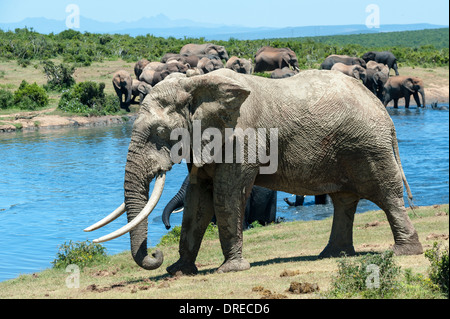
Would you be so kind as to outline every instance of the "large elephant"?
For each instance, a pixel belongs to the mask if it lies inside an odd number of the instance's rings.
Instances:
[[[130,113],[129,105],[130,107],[132,96],[132,86],[133,82],[131,76],[127,71],[123,70],[118,70],[120,71],[115,72],[112,79],[112,83],[116,93],[120,100],[120,107]]]
[[[230,69],[236,72],[246,74],[251,74],[252,72],[252,63],[251,59],[238,58],[237,56],[232,56],[227,62],[225,66],[225,67]]]
[[[247,201],[244,220],[244,228],[248,228],[253,222],[257,221],[263,225],[275,222],[276,218],[276,212],[277,192],[272,190],[257,186],[254,186],[250,195]],[[182,209],[184,206],[184,200],[187,189],[189,185],[189,175],[188,175],[177,193],[168,203],[163,210],[162,219],[166,229],[170,229],[170,215],[176,210]]]
[[[180,53],[182,55],[198,55],[196,56],[205,55],[212,55],[217,57],[220,59],[224,59],[226,62],[229,58],[229,57],[225,47],[223,46],[218,45],[210,43],[205,43],[207,44],[187,44],[181,48]]]
[[[268,46],[266,46],[259,49],[255,56],[255,63],[254,72],[259,72],[272,71],[276,69],[282,69],[285,67],[292,68],[297,71],[299,71],[299,65],[297,57],[294,51],[288,48],[275,48]]]
[[[410,101],[410,97],[412,94],[414,98],[418,107],[426,106],[424,86],[423,80],[417,77],[399,76],[395,76],[389,78],[386,82],[383,89],[382,96],[384,105],[387,106],[390,101],[394,99],[394,108],[398,108],[398,100],[401,98],[405,98],[405,108],[409,108]],[[419,97],[419,92],[421,95],[423,104],[421,105]]]
[[[386,83],[389,77],[385,72],[381,71],[379,71],[376,69],[367,68],[366,73],[366,79],[364,83],[365,86],[381,100],[382,98],[382,94],[384,86]]]
[[[345,55],[329,55],[322,63],[320,67],[320,69],[329,70],[331,70],[334,64],[338,63],[342,63],[346,65],[357,65],[366,68],[366,62],[362,59],[357,57],[353,57]]]
[[[390,71],[391,68],[393,68],[397,76],[399,75],[397,61],[396,57],[391,52],[387,51],[377,52],[379,51],[369,51],[362,56],[362,58],[366,63],[369,61],[373,61],[384,64],[388,66]]]
[[[362,67],[359,65],[348,65],[338,62],[339,63],[335,63],[331,69],[333,71],[338,71],[343,73],[358,80],[362,80],[364,83],[366,80],[366,75],[367,77],[366,69]]]
[[[216,216],[224,262],[217,272],[247,270],[251,265],[242,257],[243,234],[243,221],[246,201],[254,185],[295,194],[317,195],[330,194],[334,208],[333,224],[328,244],[319,256],[324,257],[355,253],[352,237],[353,219],[360,198],[371,200],[386,212],[394,238],[393,251],[397,254],[421,254],[423,250],[416,231],[405,209],[403,196],[404,184],[410,200],[412,195],[401,165],[395,127],[385,107],[361,82],[338,72],[309,70],[292,77],[275,81],[263,77],[240,74],[225,68],[204,75],[168,79],[157,85],[145,99],[133,127],[125,170],[124,185],[124,203],[106,218],[85,230],[92,231],[127,211],[128,224],[114,232],[93,241],[103,242],[130,232],[131,254],[138,265],[146,269],[155,269],[161,266],[164,257],[160,249],[149,255],[147,249],[148,216],[155,207],[162,193],[167,172],[184,158],[188,164],[190,180],[186,193],[179,248],[180,259],[166,270],[171,274],[194,274],[198,272],[195,262],[204,233],[213,216]],[[150,199],[149,192],[151,180],[155,180]],[[211,136],[217,148],[211,148]],[[258,141],[249,137],[254,133]],[[224,160],[217,156],[224,154]]]

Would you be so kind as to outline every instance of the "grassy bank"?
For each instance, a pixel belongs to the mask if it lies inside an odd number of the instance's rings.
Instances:
[[[276,224],[265,227],[258,227],[244,232],[244,256],[251,264],[251,269],[243,272],[220,274],[214,272],[223,260],[218,239],[214,237],[203,241],[197,260],[199,274],[195,276],[169,277],[164,269],[178,259],[178,244],[170,244],[160,247],[164,253],[165,260],[161,268],[153,271],[145,271],[136,265],[128,252],[108,257],[105,262],[81,269],[79,288],[67,289],[66,280],[70,274],[63,270],[49,269],[39,273],[25,275],[0,283],[0,298],[186,298],[205,298],[258,299],[263,297],[296,299],[301,298],[316,298],[327,297],[338,269],[338,259],[318,259],[317,256],[327,243],[332,221],[330,217],[324,220],[304,222],[300,221]],[[356,214],[354,226],[354,246],[359,255],[350,259],[359,258],[370,252],[385,252],[393,243],[393,237],[384,213],[380,211]],[[441,242],[448,247],[449,221],[449,205],[436,205],[432,207],[423,207],[415,210],[415,214],[409,212],[425,250],[431,248],[434,242]],[[423,274],[425,278],[431,262],[423,255],[418,256],[395,256],[394,260],[403,271],[409,269],[412,274]],[[446,298],[443,294],[426,292],[422,286],[409,284],[395,294],[392,298]],[[293,282],[317,284],[320,290],[306,294],[297,294],[286,291]]]

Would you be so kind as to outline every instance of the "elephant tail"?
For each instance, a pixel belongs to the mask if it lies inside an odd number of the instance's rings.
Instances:
[[[400,157],[399,152],[398,142],[395,129],[393,126],[392,131],[392,137],[393,149],[397,164],[400,170],[402,178],[407,194],[409,206],[410,206],[412,210],[416,207],[413,203],[413,196],[410,188],[408,183],[402,166]]]

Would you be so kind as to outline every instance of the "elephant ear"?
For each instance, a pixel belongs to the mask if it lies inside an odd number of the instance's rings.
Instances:
[[[361,79],[360,74],[360,72],[358,68],[353,68],[353,72],[352,72],[354,77],[359,80]]]
[[[239,82],[225,76],[219,75],[208,74],[204,75],[183,79],[183,84],[187,92],[191,94],[192,99],[190,105],[191,123],[195,120],[200,120],[203,128],[213,127],[222,131],[227,127],[235,127],[241,106],[250,94],[250,90]]]
[[[150,93],[152,86],[150,84],[144,83],[140,83],[137,88],[140,93],[145,94],[145,95]]]
[[[403,81],[403,85],[406,89],[412,93],[416,93],[415,92],[414,82],[412,78],[408,78]]]

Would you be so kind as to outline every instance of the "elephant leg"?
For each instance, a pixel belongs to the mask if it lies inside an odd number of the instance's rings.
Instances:
[[[422,106],[419,98],[418,92],[414,92],[416,93],[413,93],[413,96],[415,101],[417,105],[417,107],[421,107]]]
[[[322,205],[327,204],[327,194],[322,194],[324,195],[316,195],[315,198],[315,204],[318,205]]]
[[[410,102],[410,96],[411,95],[407,94],[405,96],[405,108],[409,108]]]
[[[222,166],[222,169],[216,170],[216,178],[214,182],[214,209],[219,231],[219,237],[223,254],[225,259],[222,265],[217,269],[217,273],[246,270],[250,268],[250,264],[242,257],[243,233],[243,223],[246,204],[246,200],[250,194],[252,187],[252,183],[237,182],[239,179],[240,170],[235,165],[226,167]],[[229,176],[226,178],[220,178],[220,174],[222,177]]]
[[[399,99],[398,98],[394,98],[394,108],[398,108],[398,101]]]
[[[206,180],[198,179],[196,184],[189,184],[185,196],[185,206],[183,216],[179,248],[180,259],[177,262],[167,268],[168,273],[172,275],[184,274],[186,275],[195,274],[199,271],[195,265],[195,261],[205,232],[214,214],[214,208],[211,182]]]
[[[342,252],[348,255],[354,255],[355,251],[353,245],[353,237],[352,235],[354,216],[360,198],[357,195],[348,193],[336,193],[330,194],[334,207],[334,212],[332,228],[328,244],[320,254],[318,258],[337,257],[341,256]]]

